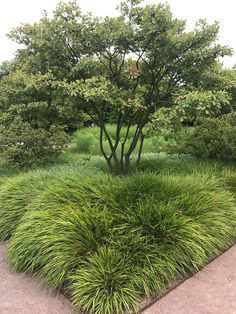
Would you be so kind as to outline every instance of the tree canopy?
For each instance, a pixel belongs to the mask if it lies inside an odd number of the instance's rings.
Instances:
[[[140,0],[127,0],[119,5],[119,16],[104,18],[94,17],[90,14],[83,14],[75,0],[67,4],[60,1],[51,18],[45,13],[39,22],[32,25],[25,24],[15,29],[9,34],[10,38],[20,44],[13,70],[4,70],[0,84],[1,94],[0,101],[5,110],[13,106],[31,112],[33,104],[39,109],[44,105],[48,124],[66,124],[67,128],[72,129],[81,113],[86,113],[94,123],[100,127],[100,138],[101,150],[112,172],[119,174],[127,174],[131,172],[130,158],[139,144],[137,163],[140,162],[143,142],[145,135],[144,128],[158,108],[171,108],[176,106],[176,97],[183,95],[189,102],[191,97],[196,101],[199,95],[203,96],[209,103],[214,95],[209,96],[209,90],[221,91],[221,100],[225,98],[225,104],[229,105],[229,100],[222,90],[232,88],[226,75],[225,81],[219,73],[222,69],[218,58],[231,54],[231,49],[217,43],[219,23],[208,25],[205,20],[199,20],[194,30],[186,31],[185,21],[174,18],[167,4],[149,5],[143,6]],[[117,125],[116,140],[112,140],[106,128],[106,121],[111,121]],[[137,126],[133,139],[127,146],[127,139],[131,125]],[[103,146],[103,140],[109,141],[110,150],[106,152]],[[33,124],[32,117],[27,118],[22,113],[23,121]],[[121,138],[120,133],[122,128],[127,128],[126,136]],[[191,91],[192,96],[186,96]]]

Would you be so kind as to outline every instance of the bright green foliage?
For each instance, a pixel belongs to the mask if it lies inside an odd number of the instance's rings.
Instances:
[[[212,118],[220,116],[233,110],[230,101],[230,97],[228,93],[224,91],[194,91],[188,93],[176,96],[175,97],[174,101],[176,105],[172,108],[160,108],[153,114],[151,122],[148,124],[148,128],[149,132],[154,133],[162,132],[167,130],[172,131],[177,131],[181,129],[183,123],[195,123],[201,119],[206,117]]]
[[[190,136],[187,140],[183,145],[180,150],[186,152],[191,153],[197,157],[215,159],[227,161],[236,161],[236,120],[235,115],[230,114],[216,119],[207,119],[203,120],[199,126],[197,126],[191,137]]]
[[[202,118],[212,117],[216,117],[228,112],[231,111],[230,102],[230,98],[228,94],[224,91],[214,91],[216,92],[208,91],[201,92],[196,90],[195,92],[191,92],[184,95],[181,95],[176,98],[175,101],[177,105],[176,110],[178,114],[182,119],[182,121],[194,121],[198,120]]]
[[[20,220],[25,213],[27,205],[33,201],[46,187],[46,183],[57,175],[54,173],[50,173],[45,170],[40,171],[34,171],[17,176],[13,177],[8,180],[1,186],[0,193],[0,211],[1,215],[0,224],[0,239],[3,240],[9,239],[15,229],[18,225]]]
[[[201,163],[188,158],[183,165],[183,158],[161,157],[155,161],[164,164],[163,173],[175,172],[175,175],[155,174],[140,174],[125,178],[100,175],[90,179],[70,173],[59,176],[56,180],[50,179],[46,189],[38,196],[27,200],[26,214],[22,215],[26,203],[13,207],[11,217],[21,215],[21,220],[11,239],[8,254],[13,269],[38,274],[52,289],[59,288],[69,290],[74,304],[82,310],[99,314],[104,314],[130,312],[138,309],[138,301],[143,297],[151,298],[165,291],[168,286],[176,280],[202,268],[209,260],[234,241],[235,237],[236,217],[235,198],[227,189],[234,191],[236,175],[234,169],[225,169],[219,165]],[[9,187],[5,187],[5,195]]]
[[[98,253],[95,254],[88,258],[88,260],[81,264],[80,269],[75,274],[71,276],[72,283],[71,287],[72,293],[72,302],[78,307],[86,311],[96,314],[113,314],[130,313],[138,310],[138,295],[133,283],[132,269],[127,258],[109,248],[101,247]]]
[[[67,205],[71,205],[72,207],[85,206],[89,204],[95,205],[96,207],[101,206],[106,202],[106,196],[103,197],[103,192],[95,187],[99,185],[101,190],[102,185],[95,182],[100,182],[98,176],[93,180],[83,178],[93,175],[100,171],[94,166],[88,165],[92,160],[84,161],[79,160],[74,166],[70,160],[70,165],[57,166],[47,170],[37,170],[15,176],[6,181],[0,188],[0,210],[1,214],[0,225],[0,239],[3,240],[9,239],[25,213],[29,211],[34,211],[38,209],[58,208],[62,208]],[[107,183],[109,187],[110,180],[107,176],[107,182],[104,178],[104,190],[105,192]],[[107,202],[111,201],[108,198]]]
[[[12,244],[9,249],[9,255],[11,257],[11,264],[14,270],[19,271],[23,271],[32,273],[37,272],[47,283],[50,288],[53,289],[65,287],[68,281],[68,276],[74,272],[79,266],[82,258],[97,251],[109,235],[109,219],[104,214],[90,208],[83,207],[83,209],[74,209],[66,208],[60,211],[56,208],[52,211],[48,211],[42,210],[29,212],[24,218],[13,237]],[[15,260],[15,251],[16,247],[21,254],[20,258]],[[29,238],[29,232],[33,234]]]

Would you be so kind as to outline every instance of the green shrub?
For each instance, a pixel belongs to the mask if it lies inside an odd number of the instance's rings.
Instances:
[[[32,128],[30,124],[26,122],[19,118],[16,118],[10,126],[6,127],[1,126],[0,135],[0,152],[5,159],[11,164],[22,166],[30,166],[41,165],[53,161],[57,157],[64,147],[68,140],[67,136],[61,127],[55,126],[51,126],[49,130],[41,128]]]
[[[11,166],[3,160],[1,161],[0,159],[0,185],[4,184],[9,178],[20,173],[20,169],[17,167]]]
[[[217,159],[227,161],[236,161],[236,118],[231,114],[215,119],[206,119],[202,121],[200,125],[196,127],[195,131],[189,139],[185,142],[183,146],[180,150],[190,153],[198,157],[206,159]]]
[[[96,136],[88,132],[81,131],[79,130],[74,137],[72,143],[72,147],[73,151],[75,151],[79,153],[83,153],[99,155],[99,132],[97,136]]]

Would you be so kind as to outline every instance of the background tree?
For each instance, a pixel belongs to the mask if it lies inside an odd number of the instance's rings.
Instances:
[[[137,161],[139,165],[145,133],[144,128],[157,108],[176,106],[175,97],[180,91],[188,91],[202,89],[197,82],[203,82],[205,77],[218,62],[218,58],[230,54],[231,50],[227,47],[217,44],[219,24],[208,25],[204,20],[200,20],[193,31],[189,32],[185,31],[185,21],[173,18],[168,5],[153,5],[141,6],[141,0],[129,0],[120,4],[120,15],[116,17],[98,18],[83,14],[75,1],[68,4],[60,3],[54,12],[54,16],[50,18],[45,14],[38,24],[30,25],[24,25],[12,31],[10,37],[24,47],[19,49],[17,57],[20,63],[21,70],[28,76],[32,75],[37,77],[38,73],[52,81],[43,92],[47,91],[46,97],[59,95],[65,106],[69,104],[88,115],[94,123],[100,127],[100,147],[111,171],[117,174],[131,174],[131,157],[139,144]],[[111,119],[116,125],[116,139],[112,140],[106,127],[106,123]],[[137,127],[130,144],[126,143],[132,124]],[[105,152],[103,145],[104,140],[108,141],[110,150]],[[120,137],[122,127],[126,129],[126,136]]]

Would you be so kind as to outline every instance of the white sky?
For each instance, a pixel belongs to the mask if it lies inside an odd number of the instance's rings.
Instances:
[[[185,19],[189,28],[193,27],[197,19],[202,18],[206,18],[209,23],[214,22],[215,20],[219,21],[221,26],[220,28],[219,43],[232,47],[235,51],[235,53],[232,57],[223,59],[225,66],[230,67],[236,64],[236,38],[235,34],[236,28],[236,0],[226,0],[222,1],[218,0],[169,0],[168,2],[175,17]],[[0,62],[13,58],[14,53],[18,46],[7,38],[5,34],[13,28],[18,26],[22,23],[30,23],[38,21],[41,16],[42,11],[45,9],[50,13],[54,9],[59,1],[57,0],[0,0]],[[114,15],[116,6],[119,4],[120,0],[76,0],[84,12],[90,11],[96,15]],[[145,0],[145,3],[165,3],[167,0]]]

